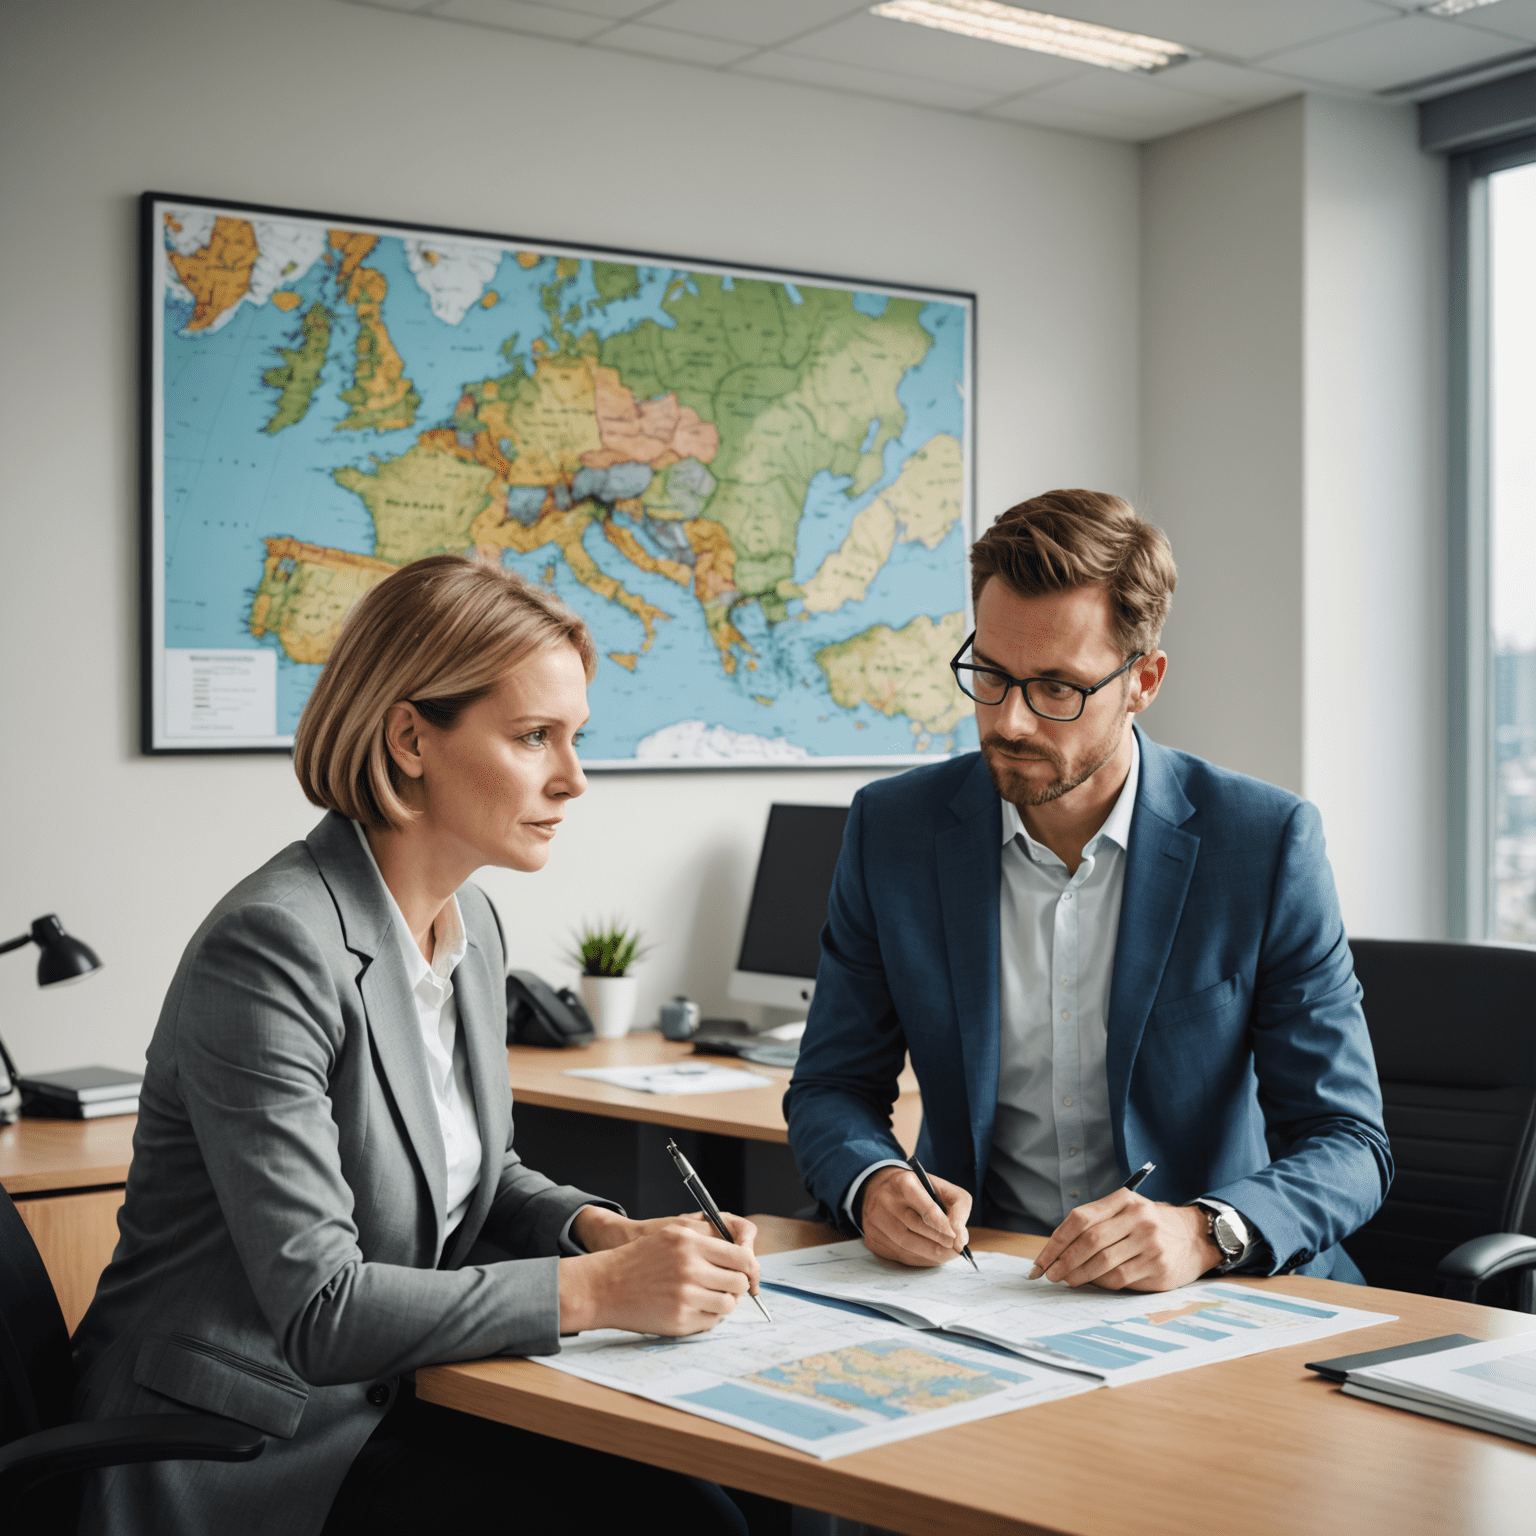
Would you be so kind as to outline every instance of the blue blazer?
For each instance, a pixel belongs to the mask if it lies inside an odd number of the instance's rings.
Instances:
[[[1154,744],[1140,733],[1141,769],[1127,857],[1107,1023],[1107,1068],[1114,1147],[1123,1174],[1149,1160],[1158,1165],[1141,1192],[1153,1200],[1182,1203],[1206,1194],[1227,1201],[1258,1227],[1269,1248],[1263,1273],[1295,1272],[1361,1282],[1360,1271],[1338,1245],[1378,1210],[1393,1174],[1375,1065],[1316,808],[1286,791]],[[999,1077],[999,899],[1002,833],[1000,803],[980,754],[970,754],[867,786],[854,799],[833,884],[815,996],[784,1112],[800,1173],[828,1219],[848,1231],[841,1204],[854,1178],[871,1163],[901,1155],[889,1114],[906,1051],[920,1082],[925,1115],[917,1153],[930,1170],[978,1194],[990,1159]]]

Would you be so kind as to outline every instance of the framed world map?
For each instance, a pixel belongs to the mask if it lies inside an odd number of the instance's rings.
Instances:
[[[582,761],[597,769],[907,764],[975,746],[975,722],[946,665],[965,637],[972,474],[973,295],[149,193],[143,196],[143,746],[146,753],[284,750],[347,612],[370,587],[409,561],[449,550],[500,562],[555,592],[586,619],[601,651]]]

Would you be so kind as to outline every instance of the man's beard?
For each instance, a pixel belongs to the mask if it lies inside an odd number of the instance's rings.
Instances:
[[[1010,740],[995,732],[987,734],[980,745],[993,784],[1000,796],[1019,807],[1042,806],[1058,799],[1079,787],[1110,761],[1119,749],[1124,716],[1118,730],[1113,729],[1092,746],[1088,765],[1070,774],[1065,760],[1052,746],[1038,741],[1027,744]],[[1012,760],[1022,759],[1048,761],[1056,771],[1056,778],[1037,788],[1011,767]]]

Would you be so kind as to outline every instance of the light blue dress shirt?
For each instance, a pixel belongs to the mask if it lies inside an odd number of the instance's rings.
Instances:
[[[991,1158],[973,1221],[1048,1235],[1072,1208],[1111,1192],[1121,1180],[1114,1151],[1106,1070],[1106,1029],[1128,844],[1140,769],[1140,748],[1132,731],[1132,760],[1127,779],[1106,821],[1086,845],[1078,869],[1070,875],[1061,859],[1029,835],[1014,804],[1002,801],[1003,847],[1000,899],[1000,1050],[997,1115]],[[862,1183],[881,1166],[905,1166],[893,1160],[870,1164],[849,1188],[844,1210],[852,1222]]]

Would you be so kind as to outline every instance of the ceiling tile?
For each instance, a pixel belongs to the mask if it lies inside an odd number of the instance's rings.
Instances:
[[[1102,113],[1095,113],[1060,103],[1029,96],[986,113],[986,118],[1024,125],[1048,128],[1120,141],[1137,142],[1153,136],[1144,124]]]
[[[550,9],[605,18],[611,21],[628,19],[653,8],[658,0],[530,0],[542,9]]]
[[[1249,105],[1293,95],[1305,89],[1304,82],[1253,68],[1237,66],[1206,59],[1196,59],[1152,77],[1155,82],[1172,90],[1228,102]]]
[[[602,34],[594,46],[667,59],[673,61],[714,67],[731,63],[746,56],[754,51],[750,45],[697,36],[689,33],[632,23],[621,25]]]
[[[670,0],[644,17],[646,23],[690,32],[702,36],[763,46],[772,46],[812,29],[865,9],[855,0],[731,0]]]
[[[769,52],[755,55],[734,68],[734,72],[779,79],[842,92],[877,96],[905,103],[963,111],[974,111],[996,98],[997,92],[980,91],[939,81],[921,79],[780,52]]]
[[[1052,103],[1083,112],[1140,125],[1145,133],[1165,133],[1230,114],[1232,104],[1171,89],[1151,80],[1111,71],[1096,69],[1030,94],[1024,101]]]
[[[1482,7],[1461,16],[1456,20],[1461,24],[1531,42],[1536,42],[1536,0],[1501,0],[1498,4]]]
[[[1363,91],[1377,91],[1514,51],[1519,46],[1506,38],[1423,15],[1393,20],[1303,48],[1270,56],[1264,61],[1269,67],[1313,81]]]
[[[864,13],[833,25],[787,46],[785,53],[973,88],[993,97],[1028,90],[1082,70],[1081,64],[1044,54],[963,37],[922,26],[887,20]]]
[[[1172,41],[1201,50],[1247,59],[1399,15],[1398,9],[1377,0],[1029,0],[1033,8]]]
[[[411,12],[419,12],[428,11],[442,3],[442,0],[345,0],[345,3],[363,6],[367,8]]]
[[[457,20],[474,22],[522,33],[566,40],[582,40],[610,26],[611,19],[580,14],[570,10],[525,3],[520,0],[448,0],[431,15]]]

